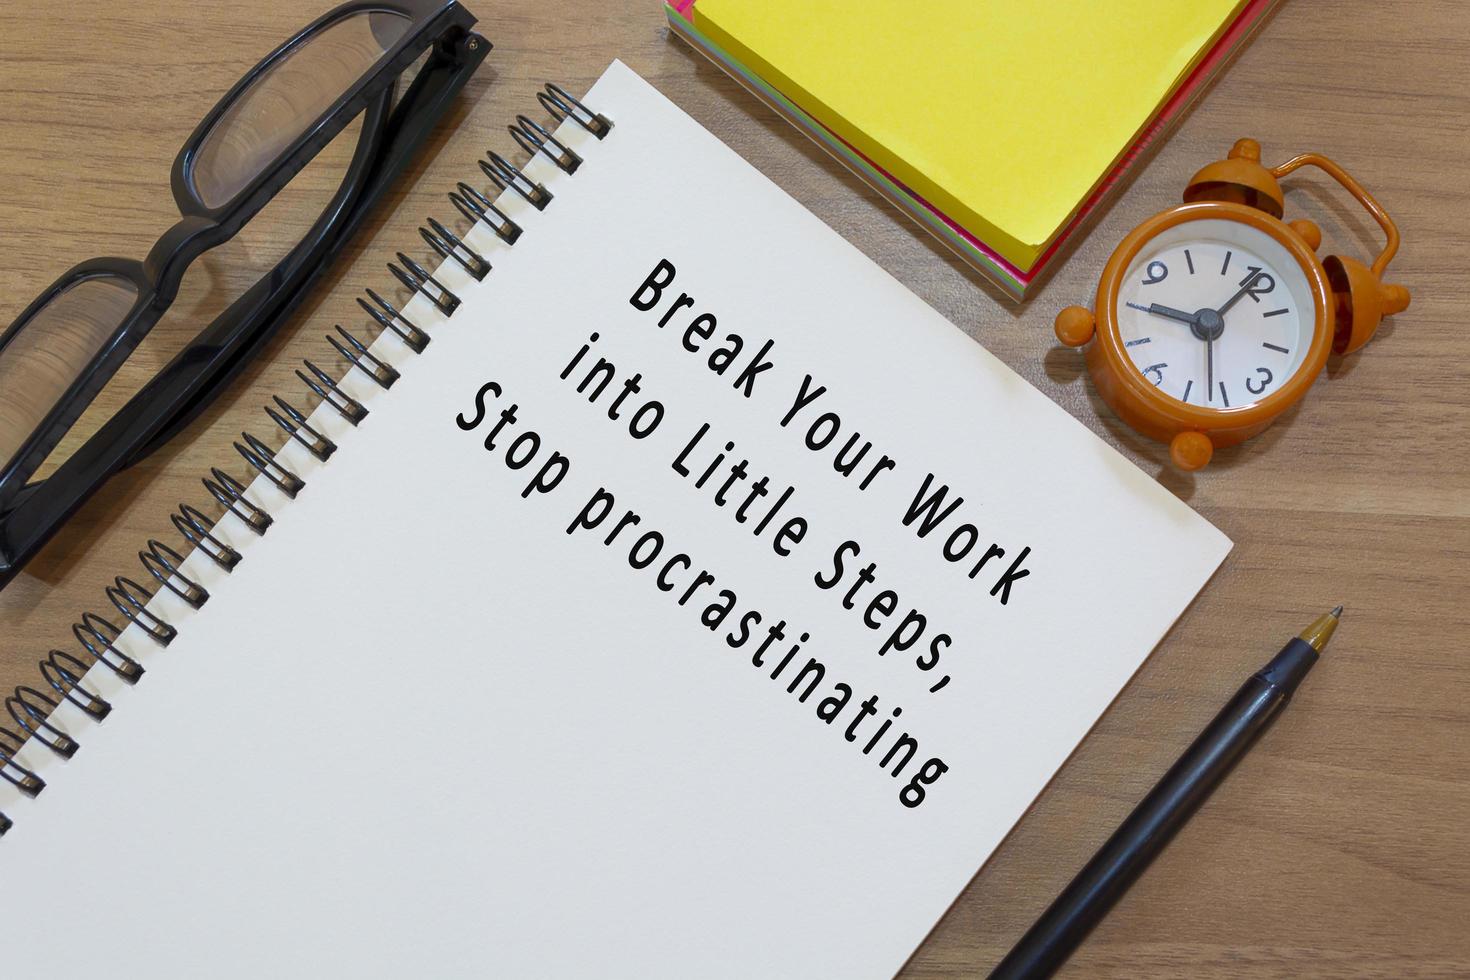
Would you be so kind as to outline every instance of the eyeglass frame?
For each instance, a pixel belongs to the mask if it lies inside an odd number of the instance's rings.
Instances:
[[[0,337],[0,353],[49,302],[86,279],[106,276],[128,282],[138,291],[130,311],[0,471],[0,590],[110,476],[152,453],[205,409],[304,299],[312,285],[427,138],[492,45],[470,29],[477,19],[456,0],[350,0],[321,15],[263,58],[221,98],[187,138],[171,167],[171,188],[181,219],[160,237],[142,262],[112,257],[90,259],[73,266],[36,297]],[[307,234],[267,273],[207,326],[49,477],[32,483],[26,482],[174,302],[186,269],[203,253],[230,240],[360,113],[364,116],[357,146],[340,187]],[[190,180],[194,158],[215,125],[255,81],[329,27],[352,15],[376,11],[407,16],[413,25],[325,111],[229,200],[214,208],[207,205]],[[396,105],[392,101],[400,76],[427,50],[430,55]]]

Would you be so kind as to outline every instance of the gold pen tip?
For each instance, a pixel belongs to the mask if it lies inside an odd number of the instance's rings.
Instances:
[[[1299,635],[1300,639],[1312,646],[1315,651],[1321,652],[1338,627],[1343,606],[1339,604],[1327,613],[1321,616],[1310,625]]]

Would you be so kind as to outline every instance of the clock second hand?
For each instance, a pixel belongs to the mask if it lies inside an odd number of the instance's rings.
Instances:
[[[1233,295],[1221,306],[1215,312],[1221,319],[1220,328],[1223,329],[1223,315],[1248,293],[1252,292],[1257,282],[1270,277],[1264,272],[1258,272],[1247,277],[1237,292]],[[1207,351],[1207,401],[1213,402],[1213,341],[1218,334],[1212,333],[1206,337]]]
[[[1207,348],[1207,402],[1212,402],[1213,398],[1213,338],[1206,340]]]
[[[1156,303],[1146,307],[1132,302],[1125,302],[1126,306],[1148,313],[1196,326],[1199,320],[1199,314],[1191,314]],[[1248,277],[1239,290],[1214,312],[1221,317],[1245,295],[1250,292],[1258,281],[1267,274],[1259,272]],[[1207,402],[1213,402],[1213,345],[1214,335],[1205,335],[1207,362]]]

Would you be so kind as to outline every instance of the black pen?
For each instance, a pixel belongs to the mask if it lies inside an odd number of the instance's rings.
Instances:
[[[989,976],[993,980],[1032,980],[1052,975],[1216,787],[1288,701],[1336,629],[1343,609],[1340,605],[1318,619],[1289,643],[1261,670],[1252,675]]]

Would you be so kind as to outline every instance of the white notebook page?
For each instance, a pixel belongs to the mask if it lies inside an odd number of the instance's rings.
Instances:
[[[899,968],[1225,556],[1226,538],[836,235],[618,62],[584,98],[616,124],[600,143],[569,123],[557,131],[586,161],[571,177],[541,157],[527,168],[555,197],[541,213],[507,193],[500,203],[526,230],[512,248],[481,226],[466,237],[495,267],[479,284],[448,263],[438,273],[464,301],[447,321],[418,298],[406,310],[434,339],[422,356],[385,337],[374,348],[403,371],[387,393],[355,371],[346,383],[372,410],[355,431],[324,407],[312,419],[341,443],[325,465],[290,443],[280,458],[308,481],[295,502],[258,480],[250,494],[278,519],[260,540],[229,518],[219,528],[245,555],[229,576],[196,553],[187,566],[214,594],[197,615],[165,593],[153,605],[182,632],[166,651],[130,630],[122,642],[149,670],[131,689],[96,667],[87,680],[116,706],[100,726],[64,705],[54,720],[83,744],[65,764],[33,741],[19,756],[50,783],[35,801],[0,797],[16,825],[0,844],[0,902],[11,969],[24,976],[888,977]],[[903,520],[929,473],[964,501],[924,538]],[[575,388],[601,356],[617,375],[595,402]],[[872,447],[846,477],[833,464],[854,432]],[[808,376],[825,390],[781,425]],[[644,283],[664,259],[675,271],[661,293]],[[598,339],[565,381],[558,375],[595,330]],[[511,403],[517,415],[485,450],[485,436]],[[696,482],[727,441],[735,445],[702,488]],[[484,384],[486,420],[467,432]],[[789,486],[794,489],[762,531],[755,528]],[[680,292],[694,297],[657,326]]]

